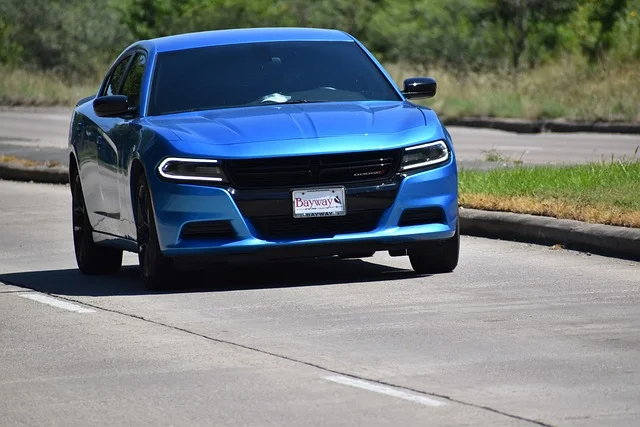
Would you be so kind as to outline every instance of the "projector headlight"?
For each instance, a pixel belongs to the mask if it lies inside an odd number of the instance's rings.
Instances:
[[[167,158],[162,161],[158,167],[158,173],[165,179],[180,181],[195,181],[218,182],[224,181],[224,175],[221,164],[218,160],[206,159],[174,158]]]
[[[446,162],[450,156],[448,148],[445,142],[440,140],[435,142],[428,143],[406,148],[404,150],[400,171],[406,171],[421,168],[429,167]]]

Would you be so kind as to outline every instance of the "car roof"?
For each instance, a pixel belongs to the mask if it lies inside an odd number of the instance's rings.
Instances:
[[[352,37],[342,31],[325,29],[309,28],[256,28],[221,30],[182,34],[147,40],[144,44],[152,44],[158,53],[179,50],[220,45],[265,42],[290,41],[353,41]]]

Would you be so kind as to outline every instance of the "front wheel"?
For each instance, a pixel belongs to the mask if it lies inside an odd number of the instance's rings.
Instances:
[[[164,288],[168,286],[174,277],[175,270],[173,260],[163,255],[160,248],[159,243],[149,188],[147,182],[146,178],[143,173],[138,180],[136,188],[136,220],[138,251],[138,255],[141,274],[145,285],[148,290],[155,290]]]
[[[77,171],[72,171],[71,177],[72,205],[72,214],[73,236],[76,261],[79,269],[84,274],[90,275],[109,274],[117,272],[120,268],[122,263],[122,250],[97,245],[93,240],[92,233],[92,228],[89,219],[81,183],[80,177]]]
[[[429,242],[424,242],[424,247],[416,249],[409,250],[408,253],[411,265],[415,272],[422,274],[436,274],[452,272],[457,266],[459,258],[460,238],[458,225],[454,236],[445,240]]]

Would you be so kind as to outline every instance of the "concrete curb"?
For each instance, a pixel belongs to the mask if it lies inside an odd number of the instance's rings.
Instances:
[[[580,132],[601,133],[632,134],[640,134],[640,123],[591,122],[574,122],[563,120],[533,120],[474,117],[453,118],[449,119],[445,118],[441,119],[446,126],[455,126],[496,129],[517,133],[538,133],[547,132],[570,133]]]
[[[640,261],[640,230],[635,229],[597,224],[589,224],[578,221],[511,213],[464,209],[460,211],[461,234],[490,238],[519,241],[551,246],[559,243],[566,248],[615,257]],[[69,179],[67,168],[58,166],[52,168],[41,166],[27,167],[15,164],[0,164],[0,179],[57,184],[67,184]]]
[[[69,181],[68,171],[67,167],[61,166],[52,167],[40,166],[25,166],[13,163],[0,163],[0,179],[20,181],[59,184],[67,184]]]
[[[468,235],[526,242],[551,246],[559,243],[565,248],[620,258],[640,261],[640,230],[636,229],[598,224],[590,224],[577,221],[530,215],[501,212],[484,211],[473,209],[461,209],[461,233]]]

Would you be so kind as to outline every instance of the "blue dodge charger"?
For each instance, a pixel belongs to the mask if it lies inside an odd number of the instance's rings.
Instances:
[[[451,137],[432,110],[412,103],[411,99],[433,97],[437,82],[424,76],[405,80],[402,92],[370,52],[352,36],[336,30],[282,28],[278,29],[241,29],[186,34],[136,42],[119,54],[96,94],[78,102],[71,121],[69,146],[75,254],[80,271],[87,274],[109,274],[121,268],[123,250],[137,252],[143,279],[149,289],[167,285],[176,271],[214,262],[225,262],[239,259],[336,256],[343,257],[367,257],[380,250],[395,256],[408,255],[414,271],[427,274],[450,272],[457,266],[459,249],[457,173]]]

